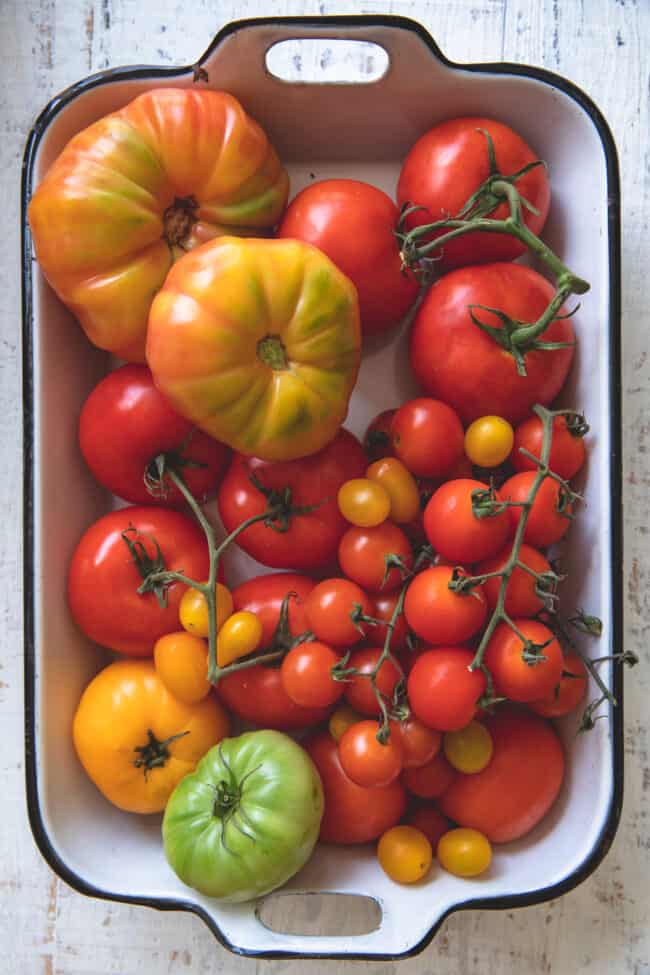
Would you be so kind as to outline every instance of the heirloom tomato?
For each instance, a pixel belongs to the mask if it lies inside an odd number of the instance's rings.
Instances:
[[[410,524],[420,515],[420,497],[417,482],[405,465],[398,459],[394,457],[385,457],[370,465],[366,472],[366,477],[384,489],[388,495],[390,500],[389,518],[396,524]]]
[[[29,219],[37,258],[51,286],[79,320],[92,343],[128,361],[144,361],[145,339],[150,305],[174,261],[186,251],[220,234],[255,233],[273,227],[283,210],[288,192],[288,176],[262,129],[230,94],[214,91],[165,88],[147,91],[118,111],[99,119],[70,140],[34,193],[29,208]]]
[[[147,333],[146,357],[157,385],[179,413],[212,436],[244,454],[270,461],[285,461],[316,453],[334,438],[348,411],[348,402],[359,370],[361,341],[357,295],[353,285],[324,254],[307,244],[291,240],[267,240],[221,237],[185,255],[172,268],[152,304]]]
[[[201,700],[207,696],[211,689],[207,676],[208,670],[208,646],[205,640],[181,629],[181,631],[167,634],[159,638],[154,647],[154,662],[157,673],[170,693],[182,702],[190,704]]]
[[[271,645],[280,620],[282,604],[288,594],[291,594],[287,602],[288,618],[287,624],[290,635],[296,637],[310,629],[306,613],[306,600],[315,585],[314,579],[297,573],[280,572],[260,575],[246,580],[232,590],[233,607],[236,612],[245,611],[251,612],[260,620],[263,630],[260,645],[267,648]]]

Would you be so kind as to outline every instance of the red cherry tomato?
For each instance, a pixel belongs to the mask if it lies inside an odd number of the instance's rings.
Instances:
[[[371,463],[386,457],[394,456],[391,434],[391,424],[397,409],[390,409],[381,412],[373,419],[367,428],[363,441],[363,446],[369,462]]]
[[[587,674],[585,666],[578,654],[571,652],[565,656],[562,667],[562,676],[556,687],[542,698],[538,700],[531,701],[528,706],[536,713],[547,718],[556,718],[561,717],[575,710],[585,697],[587,686]]]
[[[511,528],[507,511],[480,518],[473,513],[472,498],[475,491],[486,492],[486,485],[481,482],[468,479],[459,479],[445,483],[434,492],[424,512],[424,527],[429,542],[440,555],[454,564],[470,564],[495,555],[503,546]],[[503,497],[499,490],[496,494],[497,501]]]
[[[391,425],[392,440],[395,453],[408,469],[416,476],[441,479],[448,476],[464,455],[464,431],[457,413],[445,403],[435,399],[419,398],[405,403],[396,412]]]
[[[373,618],[387,622],[391,620],[400,595],[395,593],[375,596],[372,601],[370,614]],[[398,653],[407,647],[408,628],[403,611],[397,617],[392,633],[390,645],[391,651]],[[386,637],[387,628],[385,624],[367,624],[367,640],[371,643],[377,645],[383,645]]]
[[[346,730],[338,743],[340,763],[344,771],[352,781],[361,786],[371,788],[389,785],[399,776],[403,765],[403,750],[399,736],[391,734],[385,743],[381,743],[377,737],[380,727],[379,722],[374,720],[364,720],[353,725]]]
[[[402,780],[407,790],[412,794],[420,798],[429,799],[438,798],[443,795],[455,780],[459,774],[450,764],[443,753],[439,753],[429,762],[424,765],[405,769],[402,775]]]
[[[416,768],[428,763],[437,755],[441,747],[442,737],[440,733],[426,726],[412,715],[403,721],[391,721],[391,735],[398,737],[401,741],[403,753],[403,768]]]
[[[387,521],[378,526],[370,528],[353,527],[348,529],[342,537],[339,545],[338,556],[340,567],[347,576],[368,592],[386,594],[394,591],[402,585],[403,577],[398,567],[392,568],[386,576],[386,558],[390,555],[396,555],[409,570],[413,564],[413,556],[411,546],[405,533],[395,525]]]
[[[533,617],[544,608],[544,603],[536,593],[536,579],[522,568],[516,566],[507,584],[504,609],[510,617]],[[550,563],[540,552],[528,545],[522,543],[518,557],[521,562],[537,573],[549,572],[551,568]],[[476,574],[481,575],[498,571],[507,563],[511,554],[511,545],[506,545],[502,552],[476,566]],[[483,589],[490,611],[495,609],[501,585],[501,577],[494,577],[483,582]]]
[[[380,708],[373,690],[371,680],[367,677],[356,675],[345,683],[345,697],[352,708],[359,713],[368,716],[376,716],[380,714]],[[369,674],[375,667],[382,652],[381,648],[363,648],[352,652],[347,666],[357,669],[362,674]],[[392,660],[386,659],[382,664],[377,675],[376,684],[379,691],[390,699],[401,675]]]
[[[502,623],[497,626],[487,646],[484,661],[492,677],[496,694],[518,702],[534,701],[549,695],[560,681],[563,664],[562,650],[549,629],[537,621],[526,619],[519,619],[514,621],[523,637],[538,645],[551,641],[540,653],[539,663],[527,662],[524,656],[525,645],[509,625]]]
[[[407,589],[404,606],[405,617],[410,628],[427,643],[438,644],[458,644],[469,638],[482,626],[486,618],[487,606],[485,597],[480,586],[467,593],[458,593],[451,590],[448,585],[454,576],[455,571],[452,567],[438,565],[431,567],[416,575]]]
[[[463,648],[451,647],[427,650],[418,657],[409,674],[407,684],[408,700],[415,715],[426,725],[439,731],[453,731],[465,727],[475,716],[477,704],[486,689],[486,677],[480,670],[469,671],[474,656],[472,652]]]
[[[553,419],[551,447],[548,464],[551,470],[567,481],[575,476],[585,463],[586,451],[583,437],[579,434],[573,433],[567,425],[566,417],[560,416]],[[521,423],[516,429],[513,448],[509,459],[516,471],[537,470],[537,465],[519,451],[522,447],[537,458],[541,458],[543,435],[543,425],[540,418],[535,415]]]
[[[410,825],[420,830],[429,840],[435,852],[439,839],[452,828],[448,819],[433,805],[421,805],[412,810],[406,817],[405,822]]]
[[[327,707],[335,702],[342,696],[344,689],[343,683],[335,681],[331,674],[332,668],[336,666],[340,659],[339,655],[330,647],[316,641],[301,643],[292,648],[284,658],[281,665],[281,675],[283,687],[291,699],[302,707],[311,708]]]
[[[331,578],[318,583],[307,599],[305,608],[309,627],[315,634],[318,639],[334,647],[349,647],[363,639],[367,629],[366,624],[355,624],[350,616],[358,606],[364,615],[371,615],[372,605],[366,593],[355,583],[343,578]]]
[[[534,547],[545,548],[559,541],[566,533],[571,523],[572,504],[563,502],[561,486],[553,479],[547,476],[541,484],[529,513],[524,534],[524,540]],[[528,500],[537,473],[531,471],[517,474],[508,479],[499,490],[499,495],[503,500],[521,502]],[[523,510],[520,506],[515,505],[507,509],[513,534],[516,529]]]

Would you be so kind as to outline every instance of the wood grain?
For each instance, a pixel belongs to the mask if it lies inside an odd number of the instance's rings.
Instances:
[[[0,276],[0,455],[4,460],[0,497],[4,528],[0,535],[0,621],[0,735],[1,747],[0,926],[7,975],[131,975],[220,973],[277,975],[289,971],[350,975],[362,967],[356,964],[259,962],[236,958],[221,949],[200,921],[186,914],[168,914],[85,899],[56,878],[42,860],[29,833],[23,794],[20,524],[21,520],[19,181],[24,138],[38,111],[58,91],[91,72],[122,63],[182,64],[194,61],[216,30],[231,19],[265,15],[392,12],[420,19],[451,58],[461,61],[507,60],[545,66],[572,79],[593,97],[608,119],[619,147],[623,193],[623,337],[626,647],[640,654],[643,664],[628,677],[626,692],[626,795],[622,823],[610,854],[589,881],[559,901],[510,913],[470,912],[450,918],[428,950],[413,961],[364,965],[369,975],[392,975],[396,971],[426,975],[513,975],[522,973],[650,975],[649,821],[650,765],[646,700],[649,694],[650,560],[647,513],[650,494],[650,365],[646,303],[650,209],[649,68],[650,6],[646,0],[425,0],[389,3],[238,0],[155,0],[4,0],[0,5],[0,205],[5,231]]]

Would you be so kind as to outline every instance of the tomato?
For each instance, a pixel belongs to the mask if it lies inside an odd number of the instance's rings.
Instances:
[[[496,694],[518,702],[527,702],[542,698],[551,693],[561,678],[563,660],[561,647],[549,629],[535,620],[519,619],[514,622],[523,637],[540,646],[550,641],[539,653],[539,662],[527,662],[524,656],[524,643],[508,624],[500,623],[496,628],[487,646],[484,661],[491,674]]]
[[[414,883],[420,880],[428,873],[433,857],[431,843],[425,834],[412,826],[402,825],[392,828],[383,834],[378,843],[378,859],[382,868],[391,879],[399,883]]]
[[[106,798],[123,811],[143,814],[161,811],[177,783],[192,770],[208,749],[228,734],[228,718],[213,695],[193,704],[183,703],[168,691],[151,661],[121,660],[109,665],[97,674],[84,690],[73,720],[73,741],[78,756],[87,774]]]
[[[397,824],[405,811],[406,797],[402,784],[397,780],[384,787],[366,788],[357,785],[346,775],[341,766],[337,744],[328,733],[321,733],[304,742],[306,750],[313,760],[321,777],[325,799],[325,811],[321,825],[320,840],[326,843],[353,844],[369,842],[376,839],[388,829]]]
[[[389,497],[390,505],[389,516],[392,521],[398,524],[407,524],[416,519],[420,512],[420,499],[417,483],[403,463],[396,458],[384,457],[369,466],[365,476],[385,490]]]
[[[229,616],[218,632],[216,648],[217,663],[219,667],[225,667],[234,661],[252,653],[260,646],[264,629],[258,617],[249,611],[241,611]]]
[[[493,750],[493,743],[489,732],[485,726],[477,721],[471,721],[468,725],[458,731],[448,732],[444,735],[443,747],[445,755],[452,767],[465,774],[474,774],[485,768],[491,759]]]
[[[401,742],[403,754],[403,768],[416,768],[426,764],[433,760],[440,750],[442,737],[440,733],[428,727],[412,715],[404,720],[391,722],[391,737],[394,733]]]
[[[407,589],[404,606],[405,617],[410,628],[427,643],[438,644],[450,644],[461,643],[474,634],[483,624],[486,618],[487,606],[485,597],[479,585],[467,593],[455,593],[448,586],[457,570],[447,566],[438,565],[426,569],[414,577]]]
[[[524,540],[534,547],[545,548],[559,541],[566,533],[571,523],[572,504],[564,502],[561,487],[553,478],[546,477],[541,484],[529,513],[524,534]],[[524,503],[528,498],[537,473],[528,471],[514,475],[503,484],[499,491],[500,497],[504,500]],[[518,524],[522,510],[521,506],[514,505],[507,509],[513,534]]]
[[[420,137],[410,151],[401,170],[397,191],[398,205],[413,204],[426,208],[410,215],[407,225],[411,227],[449,218],[457,215],[490,174],[487,139],[481,130],[487,131],[492,138],[498,171],[505,176],[510,176],[538,158],[534,152],[514,130],[499,121],[481,117],[461,117],[439,123]],[[474,231],[444,244],[441,256],[445,268],[497,260],[511,260],[525,253],[526,247],[514,237]],[[534,233],[539,234],[545,224],[550,202],[550,188],[545,168],[540,165],[518,178],[515,183],[519,192],[535,209],[521,208],[525,223]],[[488,216],[494,219],[504,219],[511,213],[507,203],[500,203]]]
[[[374,645],[383,645],[386,637],[387,628],[386,624],[391,620],[399,597],[398,593],[394,592],[387,595],[379,595],[372,598],[370,614],[373,618],[386,622],[371,625],[367,623],[367,640]],[[398,653],[407,647],[408,628],[405,616],[403,612],[398,615],[392,632],[390,644],[392,652]]]
[[[504,608],[510,617],[533,617],[544,608],[544,603],[536,593],[536,580],[532,574],[517,566],[512,573],[507,585]],[[550,564],[543,554],[528,545],[522,543],[518,556],[519,561],[539,574],[552,571]],[[480,575],[499,571],[508,561],[511,554],[511,545],[506,545],[502,552],[476,566],[476,574]],[[500,577],[494,577],[483,582],[483,588],[490,611],[495,610],[502,581]]]
[[[391,734],[384,744],[377,739],[381,724],[375,720],[363,720],[348,728],[343,734],[338,744],[341,767],[349,778],[358,785],[365,787],[379,787],[388,785],[398,777],[403,767],[403,751],[400,736]]]
[[[525,835],[544,817],[558,795],[564,776],[564,755],[559,739],[549,723],[530,713],[512,710],[499,712],[484,722],[492,738],[494,751],[491,762],[478,774],[467,776],[458,776],[440,800],[441,811],[460,825],[480,830],[493,843],[505,843]]]
[[[147,332],[146,358],[157,385],[179,413],[212,436],[244,454],[272,461],[288,461],[318,452],[334,438],[347,413],[349,400],[359,370],[361,341],[357,295],[353,285],[322,252],[300,241],[223,237],[185,255],[172,268],[152,304]]]
[[[441,866],[450,873],[458,877],[469,878],[477,876],[483,873],[489,868],[492,857],[492,851],[489,839],[475,829],[457,828],[448,831],[439,840],[437,850],[437,858]]]
[[[207,696],[211,688],[207,678],[208,666],[208,647],[205,641],[184,631],[164,635],[156,641],[154,648],[154,662],[157,673],[170,693],[184,703],[191,704],[199,701]]]
[[[279,622],[282,604],[288,593],[292,593],[287,605],[288,611],[288,623],[290,634],[295,637],[309,630],[305,607],[307,598],[315,586],[315,582],[307,576],[295,573],[278,572],[260,575],[249,579],[234,588],[232,592],[234,611],[248,611],[256,615],[263,627],[261,646],[266,648],[270,647]]]
[[[354,284],[358,291],[361,323],[364,336],[381,333],[398,325],[417,297],[419,286],[413,273],[403,273],[399,245],[394,233],[400,215],[395,204],[384,192],[366,183],[350,179],[331,179],[314,182],[297,194],[287,209],[278,230],[278,236],[294,238],[308,242],[323,251]]]
[[[464,727],[474,718],[478,701],[486,689],[486,677],[480,670],[470,671],[469,667],[473,660],[474,654],[467,649],[455,647],[426,650],[419,656],[409,674],[407,686],[408,700],[415,715],[426,725],[439,731],[454,731]]]
[[[519,264],[488,264],[458,269],[440,278],[429,290],[416,315],[410,337],[410,363],[415,376],[426,395],[442,400],[456,410],[465,424],[489,414],[499,416],[513,424],[525,419],[534,403],[546,405],[553,401],[563,387],[573,359],[573,346],[550,350],[534,349],[524,352],[526,376],[519,375],[514,357],[472,321],[468,306],[485,306],[474,310],[475,317],[492,327],[502,329],[504,324],[497,316],[483,308],[498,309],[515,321],[531,323],[538,320],[554,296],[553,286],[534,270]],[[542,335],[541,342],[574,343],[574,333],[570,318],[556,318]]]
[[[345,574],[368,592],[387,594],[399,588],[403,581],[403,576],[398,567],[391,568],[387,574],[386,558],[390,555],[397,556],[406,568],[410,569],[413,564],[413,554],[408,538],[400,528],[390,522],[386,522],[374,528],[349,528],[341,538],[338,550],[339,565]]]
[[[306,618],[309,626],[318,639],[332,646],[348,648],[363,639],[367,628],[367,624],[355,624],[350,616],[358,607],[365,616],[371,614],[372,605],[366,593],[355,583],[343,578],[332,578],[319,582],[307,597],[305,605]]]
[[[467,479],[459,479],[445,483],[435,491],[428,503],[424,513],[424,528],[428,539],[435,551],[445,559],[455,564],[469,564],[494,556],[503,546],[510,531],[510,519],[507,511],[479,518],[474,513],[472,505],[473,495],[476,491],[486,492],[486,485],[479,481]],[[506,497],[498,490],[495,494],[496,501]]]
[[[205,638],[209,637],[209,614],[207,600],[201,591],[193,587],[188,587],[184,593],[179,605],[179,620],[185,630],[197,636]],[[231,593],[226,586],[217,581],[216,588],[216,622],[217,630],[220,630],[233,611],[233,602]]]
[[[423,805],[417,807],[408,814],[406,818],[406,823],[421,831],[428,839],[431,844],[433,851],[436,851],[438,842],[441,836],[451,828],[448,820],[440,812],[434,805]]]
[[[413,474],[423,477],[446,478],[463,456],[464,432],[457,413],[446,402],[422,397],[407,402],[398,409],[391,424],[392,441],[396,455]]]
[[[337,707],[330,717],[328,724],[328,730],[333,739],[338,742],[350,726],[362,720],[359,714],[346,704]]]
[[[228,464],[230,452],[225,446],[198,430],[176,413],[155,386],[146,366],[124,365],[105,376],[92,391],[83,405],[79,420],[79,445],[85,461],[96,480],[110,492],[131,503],[182,507],[185,503],[183,496],[168,476],[161,487],[152,492],[147,489],[145,475],[156,473],[152,463],[158,454],[164,454],[171,465],[184,480],[194,497],[202,504],[216,491]]]
[[[340,657],[332,648],[316,641],[311,641],[300,644],[289,651],[282,661],[281,670],[282,683],[288,695],[295,703],[305,707],[326,707],[336,702],[343,695],[344,685],[332,678],[331,671],[339,662]]]
[[[178,629],[179,605],[187,586],[176,581],[167,589],[166,606],[161,606],[154,592],[138,594],[143,578],[125,541],[125,537],[138,549],[141,545],[148,560],[157,560],[157,543],[161,554],[161,566],[170,571],[179,571],[196,580],[203,580],[209,573],[209,553],[203,532],[193,520],[181,513],[156,507],[134,506],[110,512],[88,528],[78,543],[71,560],[68,576],[68,604],[75,623],[88,638],[101,645],[132,656],[150,656],[157,638]]]
[[[455,780],[458,774],[449,763],[444,754],[439,752],[431,761],[421,766],[406,768],[402,775],[402,780],[407,790],[414,795],[424,799],[438,798],[446,791]]]
[[[251,233],[275,226],[288,195],[288,176],[262,129],[247,115],[237,100],[227,93],[207,90],[160,88],[143,93],[120,110],[98,120],[72,138],[48,170],[32,198],[28,212],[33,240],[40,266],[60,299],[74,312],[92,343],[128,361],[143,361],[148,316],[153,296],[159,291],[174,260],[188,250],[222,233]]]
[[[232,903],[252,900],[270,892],[293,876],[308,861],[317,840],[323,811],[323,792],[316,768],[301,746],[285,735],[272,731],[257,731],[228,739],[208,752],[191,775],[187,776],[173,793],[165,811],[162,829],[165,854],[172,868],[184,883],[208,896]]]
[[[296,461],[267,463],[258,459],[235,455],[218,494],[219,512],[227,532],[231,532],[247,519],[263,513],[267,506],[267,497],[253,481],[258,482],[267,494],[273,492],[273,500],[277,502],[288,489],[293,507],[314,509],[291,515],[286,530],[280,523],[272,526],[259,522],[249,527],[238,536],[237,545],[262,564],[278,568],[317,569],[334,561],[339,541],[348,525],[337,507],[337,492],[345,481],[363,475],[365,463],[361,444],[348,432],[342,429],[330,444],[316,454]]]
[[[337,499],[339,510],[348,523],[362,527],[373,527],[382,523],[389,516],[391,508],[391,498],[384,486],[367,478],[357,478],[345,482],[338,491]]]
[[[391,429],[392,420],[396,412],[396,408],[382,411],[371,421],[366,430],[363,441],[363,447],[370,462],[394,455],[392,444]]]
[[[553,419],[551,446],[548,464],[550,469],[564,479],[571,480],[585,464],[586,452],[583,436],[578,433],[573,433],[567,425],[567,417],[559,416]],[[510,458],[513,467],[519,472],[530,470],[537,470],[537,465],[519,451],[523,448],[537,458],[541,458],[543,435],[543,425],[540,418],[535,415],[526,420],[517,427],[514,437],[514,444]]]
[[[529,707],[536,713],[547,718],[556,718],[561,717],[575,710],[584,698],[587,690],[587,673],[584,663],[576,653],[570,652],[564,658],[562,668],[562,675],[558,684],[555,688],[540,699],[529,702]]]
[[[374,692],[370,678],[362,675],[371,673],[377,664],[382,652],[382,648],[362,648],[352,652],[349,659],[348,666],[356,669],[361,673],[345,682],[345,697],[350,706],[361,714],[369,716],[378,716],[381,710]],[[386,697],[390,699],[401,676],[394,662],[390,659],[385,659],[377,673],[376,684],[379,691]]]
[[[496,467],[504,462],[510,454],[514,440],[514,432],[511,425],[500,416],[484,416],[473,421],[466,431],[464,443],[466,455],[472,463],[484,468]]]

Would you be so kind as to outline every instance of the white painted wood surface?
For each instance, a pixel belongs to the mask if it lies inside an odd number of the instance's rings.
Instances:
[[[649,256],[650,190],[649,88],[650,4],[647,0],[420,0],[410,3],[297,0],[155,0],[0,0],[0,211],[4,217],[4,251],[0,269],[0,455],[4,460],[0,491],[3,530],[0,534],[0,743],[0,951],[2,972],[12,975],[141,975],[221,972],[236,975],[308,971],[347,975],[358,969],[373,975],[391,975],[395,970],[426,975],[513,975],[522,973],[650,975],[650,752],[646,702],[650,687],[648,636],[650,632],[650,547],[647,514],[650,495],[650,366],[645,288]],[[626,677],[626,794],[622,823],[610,854],[589,881],[560,900],[511,913],[473,912],[452,916],[423,955],[402,963],[269,962],[239,959],[221,949],[199,919],[183,914],[167,914],[82,898],[54,876],[36,850],[27,823],[23,784],[21,566],[21,465],[19,199],[20,164],[26,134],[38,111],[54,94],[85,75],[113,65],[134,63],[183,64],[195,60],[218,28],[233,19],[267,14],[378,13],[406,14],[423,22],[448,56],[459,61],[507,60],[545,66],[572,79],[596,100],[611,125],[620,153],[623,195],[623,337],[626,647],[638,651],[643,664]]]

